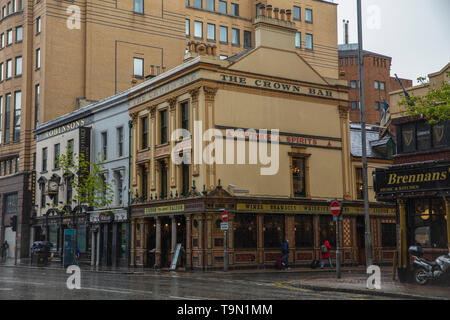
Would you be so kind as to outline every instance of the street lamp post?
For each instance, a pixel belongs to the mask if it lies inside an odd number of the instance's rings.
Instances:
[[[365,115],[364,92],[363,63],[363,56],[362,49],[363,45],[362,34],[362,23],[361,4],[361,0],[357,0],[358,31],[358,47],[359,67],[360,89],[360,98],[361,120],[361,128],[362,150],[362,165],[363,185],[364,205],[365,227],[365,239],[366,261],[366,266],[372,265],[372,248],[370,226],[369,206],[368,197],[368,190],[367,167],[366,130]]]

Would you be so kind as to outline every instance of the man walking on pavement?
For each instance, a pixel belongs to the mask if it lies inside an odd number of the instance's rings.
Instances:
[[[284,258],[285,264],[285,269],[290,269],[289,266],[289,242],[287,238],[286,238],[283,243],[282,252]]]
[[[331,247],[327,239],[321,247],[321,257],[322,255],[321,269],[323,269],[325,264],[325,260],[328,260],[329,264],[331,268],[334,268],[330,256],[330,251]]]
[[[9,247],[9,245],[6,240],[5,240],[1,247],[1,258],[3,263],[6,260],[7,254]]]

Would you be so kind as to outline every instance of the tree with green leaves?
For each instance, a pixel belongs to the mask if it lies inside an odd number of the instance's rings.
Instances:
[[[71,150],[67,150],[67,154],[61,154],[57,160],[64,176],[69,183],[71,183],[73,195],[69,202],[74,202],[78,205],[85,205],[92,208],[107,208],[113,203],[114,191],[112,185],[116,182],[112,179],[112,184],[107,181],[103,173],[104,167],[103,163],[97,159],[93,162],[88,161],[83,154],[72,153]],[[65,212],[65,207],[70,206],[71,208],[71,203],[64,203],[62,208],[60,210]]]
[[[406,107],[408,115],[421,115],[431,124],[435,124],[441,121],[445,121],[450,119],[450,85],[447,81],[442,83],[442,86],[430,89],[424,96],[403,96],[403,98],[399,104]],[[418,82],[425,83],[425,78],[418,78]],[[448,76],[450,73],[447,73]]]

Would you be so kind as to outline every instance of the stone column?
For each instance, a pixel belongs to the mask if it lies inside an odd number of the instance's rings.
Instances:
[[[176,112],[177,100],[176,98],[172,98],[167,101],[169,105],[168,129],[168,138],[170,142],[171,151],[172,150],[173,150],[175,146],[175,140],[173,140],[169,134],[174,131],[177,127],[176,122]],[[170,176],[168,176],[168,186],[169,184],[168,196],[170,196],[170,190],[171,188],[176,186],[176,174],[175,165],[174,161],[169,161],[170,171]]]
[[[135,242],[136,236],[136,221],[134,218],[131,222],[131,260],[130,264],[131,266],[135,266],[135,258],[136,246]]]
[[[214,106],[215,96],[218,89],[213,87],[203,87],[205,108],[204,111],[204,126],[205,124],[204,131],[214,128],[214,122],[215,124],[214,115]],[[211,165],[206,164],[204,165],[205,171],[206,190],[211,190],[215,187],[216,183],[216,166],[215,162]],[[214,158],[216,155],[214,149],[213,154]]]
[[[97,234],[96,249],[96,266],[99,266],[100,259],[100,255],[101,239],[101,226],[99,223],[98,228]]]
[[[191,216],[189,215],[185,215],[186,221],[186,269],[191,269],[192,267],[192,260],[191,262],[192,250],[191,246],[192,240],[191,221]]]
[[[175,252],[177,241],[177,236],[176,238],[177,232],[176,218],[175,216],[171,216],[171,259],[172,261]]]
[[[108,250],[110,245],[108,237],[109,233],[108,230],[109,224],[107,223],[105,223],[103,227],[103,239],[102,258],[102,264],[103,266],[107,266],[108,264]]]
[[[118,227],[118,223],[113,222],[112,245],[112,265],[113,267],[117,267],[117,256],[118,248],[117,243],[118,245],[117,237],[118,239],[117,231]]]
[[[132,186],[136,186],[137,184],[137,177],[136,162],[136,158],[131,156],[134,154],[137,154],[138,146],[138,139],[137,141],[138,133],[138,129],[137,125],[138,115],[139,114],[135,113],[130,115],[132,123],[132,138],[130,142],[132,144],[131,149],[132,154],[128,156],[132,157],[131,167],[128,169],[130,170],[131,182]],[[134,196],[133,195],[130,190],[128,190],[130,194],[130,196]]]
[[[340,125],[342,141],[342,148],[341,153],[342,157],[342,173],[343,193],[344,200],[351,200],[351,182],[350,178],[351,174],[350,169],[351,171],[350,157],[348,156],[349,152],[349,140],[350,140],[348,127],[349,125],[348,117],[349,115],[349,106],[339,106]]]
[[[156,241],[155,260],[155,264],[160,267],[161,265],[161,221],[160,217],[156,217]]]
[[[445,202],[446,211],[446,215],[447,231],[448,249],[450,253],[450,198],[444,198]]]
[[[400,240],[399,261],[399,267],[404,268],[406,268],[407,264],[407,236],[406,231],[407,233],[406,226],[406,200],[402,199],[398,199],[399,214],[400,222]]]
[[[147,258],[148,252],[147,241],[149,230],[148,232],[149,227],[149,223],[144,218],[142,226],[144,236],[141,239],[141,244],[143,257],[142,259],[143,263],[143,267],[145,267],[147,264]]]
[[[257,217],[257,261],[260,268],[264,268],[264,215],[262,214],[258,214]]]
[[[191,119],[191,131],[193,134],[194,130],[194,122],[199,120],[198,101],[199,103],[199,88],[195,88],[197,89],[190,90],[189,93],[191,97],[192,114]],[[199,164],[193,164],[193,176],[198,176],[199,174]],[[200,149],[196,148],[195,141],[193,141],[193,152],[197,152],[195,151],[196,149],[198,153],[197,155],[200,159],[202,156]],[[195,158],[196,158],[195,154],[193,154],[193,160],[195,163]],[[203,132],[201,129],[200,132],[203,136]]]
[[[156,174],[155,163],[154,155],[155,157],[156,132],[156,106],[154,106],[150,108],[150,145],[151,150],[150,161],[150,190],[153,191],[156,189],[156,185],[155,178]]]
[[[202,214],[201,217],[198,221],[199,238],[198,242],[199,256],[199,265],[203,270],[204,266],[204,225],[203,220],[204,222],[204,217]]]

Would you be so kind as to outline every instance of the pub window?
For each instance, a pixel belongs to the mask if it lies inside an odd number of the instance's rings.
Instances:
[[[313,35],[311,34],[306,34],[306,49],[311,50],[313,50]]]
[[[187,196],[189,192],[190,184],[190,176],[189,165],[184,163],[181,165],[182,173],[182,188],[181,192],[182,196]]]
[[[216,26],[213,24],[208,23],[207,26],[207,40],[214,41],[216,40]]]
[[[186,6],[190,6],[190,0],[185,0],[185,4]]]
[[[417,125],[417,147],[419,151],[422,151],[431,149],[431,127],[428,123],[424,122],[418,122]]]
[[[46,147],[42,149],[42,172],[46,172],[47,170],[47,163],[48,151],[47,147]]]
[[[52,243],[52,247],[51,247],[50,251],[56,251],[59,249],[58,246],[58,227],[56,226],[49,226],[49,237],[48,241]]]
[[[14,94],[14,128],[13,141],[18,142],[20,139],[21,117],[21,91],[16,91]]]
[[[181,103],[181,128],[187,130],[189,130],[189,106],[188,102],[183,102],[185,103]]]
[[[12,12],[12,2],[8,2],[7,7],[7,15],[11,14]]]
[[[15,214],[17,213],[18,199],[18,194],[16,193],[12,194],[10,194],[6,196],[5,201],[5,214]]]
[[[8,163],[9,161],[9,174],[12,174],[13,172],[13,159],[9,159]]]
[[[60,149],[60,145],[59,143],[54,145],[54,169],[59,169],[59,165]]]
[[[203,23],[199,21],[195,21],[194,24],[194,37],[200,39],[204,38],[203,37]]]
[[[356,178],[355,176],[356,184],[356,196],[357,200],[364,200],[363,180],[362,173],[362,168],[357,168],[355,169],[356,173]]]
[[[219,13],[224,14],[226,15],[227,13],[227,2],[223,1],[219,1]]]
[[[11,112],[11,95],[9,92],[7,95],[6,93],[5,104],[5,137],[4,141],[5,143],[9,143],[10,141],[10,132]]]
[[[165,162],[166,161],[160,161],[160,175],[161,173],[160,180],[160,188],[161,192],[160,195],[160,199],[166,199],[167,197],[167,168]]]
[[[296,215],[295,218],[295,246],[298,248],[310,248],[314,247],[314,237],[313,220],[313,216],[309,215]]]
[[[224,26],[220,26],[219,33],[220,38],[219,39],[221,43],[227,43],[228,41],[228,28]]]
[[[144,59],[135,57],[133,60],[134,67],[133,68],[133,75],[137,77],[143,77],[144,75]]]
[[[354,57],[351,57],[350,60],[350,65],[353,66],[354,62]],[[356,86],[355,85],[355,87],[356,87]]]
[[[292,161],[292,171],[293,185],[293,189],[294,197],[305,197],[306,195],[305,166],[306,159],[304,158],[293,158]]]
[[[320,245],[321,245],[326,241],[328,241],[331,247],[334,248],[336,247],[336,232],[335,223],[333,220],[333,216],[329,215],[325,216],[326,215],[321,215],[319,219]]]
[[[101,180],[102,184],[101,189],[101,195],[103,199],[106,199],[107,195],[107,181],[106,174],[104,173],[102,174],[101,175]]]
[[[378,110],[376,111],[380,110],[380,102],[375,102],[375,110]]]
[[[234,16],[239,16],[239,4],[231,3],[231,15]]]
[[[285,233],[285,227],[284,229],[285,221],[285,216],[280,214],[276,214],[272,215],[268,214],[264,216],[264,248],[280,248],[284,239]]]
[[[116,183],[116,204],[120,206],[123,204],[123,180],[122,175],[120,171],[116,171],[114,174]]]
[[[380,90],[385,91],[385,82],[380,82]]]
[[[350,83],[351,88],[354,88],[352,89],[356,88],[356,80],[351,80]]]
[[[143,9],[144,4],[144,0],[134,0],[134,11],[135,13],[139,13],[143,14],[144,12],[144,7]]]
[[[379,88],[379,81],[374,80],[376,81],[374,81],[374,86],[375,90],[378,90]]]
[[[6,6],[3,6],[2,9],[2,17],[4,18],[6,15]]]
[[[207,10],[211,11],[215,11],[215,0],[207,0],[206,7]]]
[[[86,252],[86,225],[78,225],[77,228],[77,246],[80,252]]]
[[[102,132],[101,135],[102,150],[102,154],[103,160],[106,160],[107,158],[107,132]]]
[[[305,21],[309,23],[312,23],[313,22],[313,18],[312,9],[305,9]]]
[[[122,157],[123,155],[123,142],[124,138],[123,133],[123,127],[119,127],[116,132],[117,134],[118,151],[118,157]]]
[[[235,249],[257,249],[257,216],[254,214],[236,214],[233,221],[234,245]]]
[[[187,19],[185,21],[185,28],[186,30],[185,29],[186,36],[190,36],[190,21],[191,20]]]
[[[67,178],[66,183],[67,188],[66,195],[66,202],[69,206],[70,205],[72,200],[72,196],[73,192],[72,193],[73,188],[72,185],[73,181],[73,177],[71,176]]]
[[[239,46],[240,44],[240,30],[238,29],[232,28],[232,45]]]
[[[148,183],[146,166],[145,165],[141,165],[140,167],[141,175],[141,193],[140,191],[141,197],[144,200],[148,199],[147,198],[147,185]]]
[[[432,127],[432,133],[433,147],[443,147],[448,145],[447,140],[447,134],[450,130],[449,125],[450,127],[450,122],[441,122],[434,124]]]
[[[414,123],[410,123],[405,125],[401,126],[401,134],[400,138],[401,140],[402,152],[408,153],[409,152],[414,152],[416,149],[416,130],[415,125]]]
[[[395,248],[396,246],[396,224],[394,223],[381,223],[381,225],[382,247],[387,248]]]
[[[46,201],[45,188],[45,184],[41,184],[40,186],[41,194],[40,205],[41,209],[46,207]]]
[[[348,57],[346,57],[345,60],[345,65],[348,66]]]
[[[1,41],[0,42],[0,47],[2,50],[5,46],[5,35],[3,32],[0,37]]]
[[[244,48],[251,48],[252,46],[252,35],[251,31],[244,31]]]
[[[167,110],[162,110],[164,111],[160,111],[160,124],[161,132],[160,130],[161,138],[161,144],[163,144],[167,143]]]
[[[297,48],[301,48],[301,34],[300,32],[296,32],[295,39],[295,47]]]
[[[15,160],[15,173],[17,173],[19,171],[20,159],[18,156]]]
[[[148,117],[144,117],[142,118],[141,119],[141,140],[142,138],[141,145],[141,149],[146,149],[148,146]]]
[[[4,81],[4,63],[2,63],[4,62],[0,63],[0,82]]]
[[[415,214],[413,218],[414,242],[420,244],[425,247],[432,248],[447,248],[448,244],[447,239],[447,226],[445,206],[443,200],[439,198],[419,198],[414,200]]]
[[[293,9],[293,19],[296,20],[301,20],[301,8],[297,6],[294,6]]]

